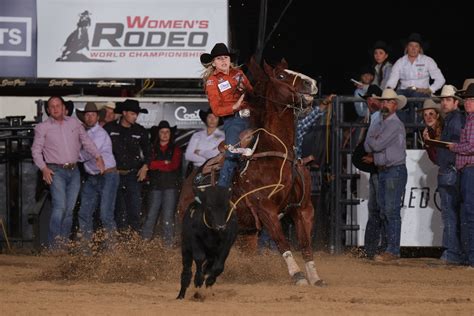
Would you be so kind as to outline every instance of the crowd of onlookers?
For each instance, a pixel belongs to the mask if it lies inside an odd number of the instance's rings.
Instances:
[[[48,239],[49,247],[59,247],[70,238],[76,201],[80,195],[80,206],[78,212],[79,229],[77,236],[80,240],[91,241],[98,222],[94,220],[94,212],[98,211],[102,228],[105,233],[107,243],[112,244],[117,240],[118,232],[130,230],[148,241],[153,238],[160,217],[162,222],[161,236],[166,246],[173,246],[175,231],[175,213],[181,177],[182,150],[173,142],[177,126],[171,127],[167,121],[162,121],[149,131],[136,122],[138,115],[148,111],[141,108],[137,100],[128,99],[123,102],[99,104],[88,102],[82,110],[76,110],[77,119],[70,116],[74,109],[73,105],[58,96],[53,96],[47,102],[45,108],[48,118],[36,126],[32,152],[35,163],[41,171],[43,180],[49,185],[52,201],[52,208]],[[199,115],[207,127],[193,135],[185,154],[186,159],[197,168],[210,158],[219,153],[218,146],[225,136],[218,128],[220,120],[209,111],[200,111]],[[142,213],[142,196],[146,196],[146,211]],[[147,182],[147,195],[143,194],[142,185]],[[83,167],[79,168],[79,161]]]
[[[395,261],[400,255],[401,213],[402,198],[407,181],[406,156],[406,130],[412,128],[422,121],[425,127],[419,132],[424,145],[432,162],[439,166],[438,179],[438,191],[440,196],[442,217],[444,227],[442,245],[444,249],[441,259],[448,264],[474,266],[474,195],[469,188],[474,179],[474,81],[470,79],[466,80],[462,89],[458,91],[453,85],[445,85],[445,78],[433,59],[423,54],[423,42],[419,34],[411,34],[406,43],[405,54],[392,65],[388,59],[390,50],[384,42],[378,41],[373,48],[374,68],[361,75],[361,82],[356,82],[357,88],[354,94],[363,98],[366,102],[356,102],[355,107],[360,121],[369,123],[369,128],[359,147],[363,151],[357,164],[370,172],[368,209],[369,216],[365,234],[365,244],[366,256],[377,261]],[[424,98],[424,103],[416,102],[407,102],[407,97]],[[459,108],[464,105],[464,112]]]

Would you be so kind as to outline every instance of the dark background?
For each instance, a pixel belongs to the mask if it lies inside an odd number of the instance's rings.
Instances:
[[[327,1],[323,4],[319,1],[293,0],[263,51],[263,58],[268,62],[274,64],[283,57],[288,61],[290,68],[316,78],[320,76],[322,84],[322,93],[352,94],[355,86],[350,82],[350,78],[358,79],[361,67],[372,64],[371,49],[376,40],[385,40],[392,48],[391,60],[393,64],[403,53],[403,41],[413,32],[420,33],[424,41],[429,43],[425,53],[436,61],[446,79],[446,83],[461,88],[465,78],[473,77],[474,51],[471,47],[474,13],[466,8],[467,2],[453,1],[434,1],[430,2],[410,1]],[[238,52],[238,63],[245,63],[255,51],[257,41],[260,0],[229,0],[230,46]],[[289,0],[268,0],[266,34],[269,34]]]

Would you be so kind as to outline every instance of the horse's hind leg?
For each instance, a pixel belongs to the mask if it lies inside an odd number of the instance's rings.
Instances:
[[[311,235],[312,231],[314,214],[314,210],[309,199],[308,200],[305,207],[299,209],[294,211],[291,215],[295,224],[296,231],[299,245],[302,253],[302,256],[305,262],[305,268],[308,280],[311,285],[321,286],[325,286],[324,282],[319,276],[316,269],[313,257],[313,254],[311,242]]]

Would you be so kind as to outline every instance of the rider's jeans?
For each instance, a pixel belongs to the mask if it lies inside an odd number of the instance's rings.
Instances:
[[[235,115],[229,116],[224,118],[224,126],[223,126],[225,134],[225,144],[235,145],[240,141],[239,136],[241,132],[248,128],[249,124],[248,118],[241,118],[237,112]],[[230,188],[234,173],[238,163],[239,155],[237,154],[233,154],[226,150],[226,156],[225,161],[221,170],[218,182],[218,185],[223,187]]]

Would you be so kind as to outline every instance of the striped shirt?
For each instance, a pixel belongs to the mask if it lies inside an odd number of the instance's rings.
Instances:
[[[296,145],[297,157],[301,159],[303,142],[304,135],[308,133],[313,126],[315,126],[317,121],[325,112],[320,110],[319,106],[315,106],[309,114],[297,122],[296,135]]]
[[[452,151],[456,153],[456,169],[460,170],[464,167],[469,164],[474,164],[474,113],[469,113],[466,119],[465,127],[461,131],[460,142],[453,146]]]

